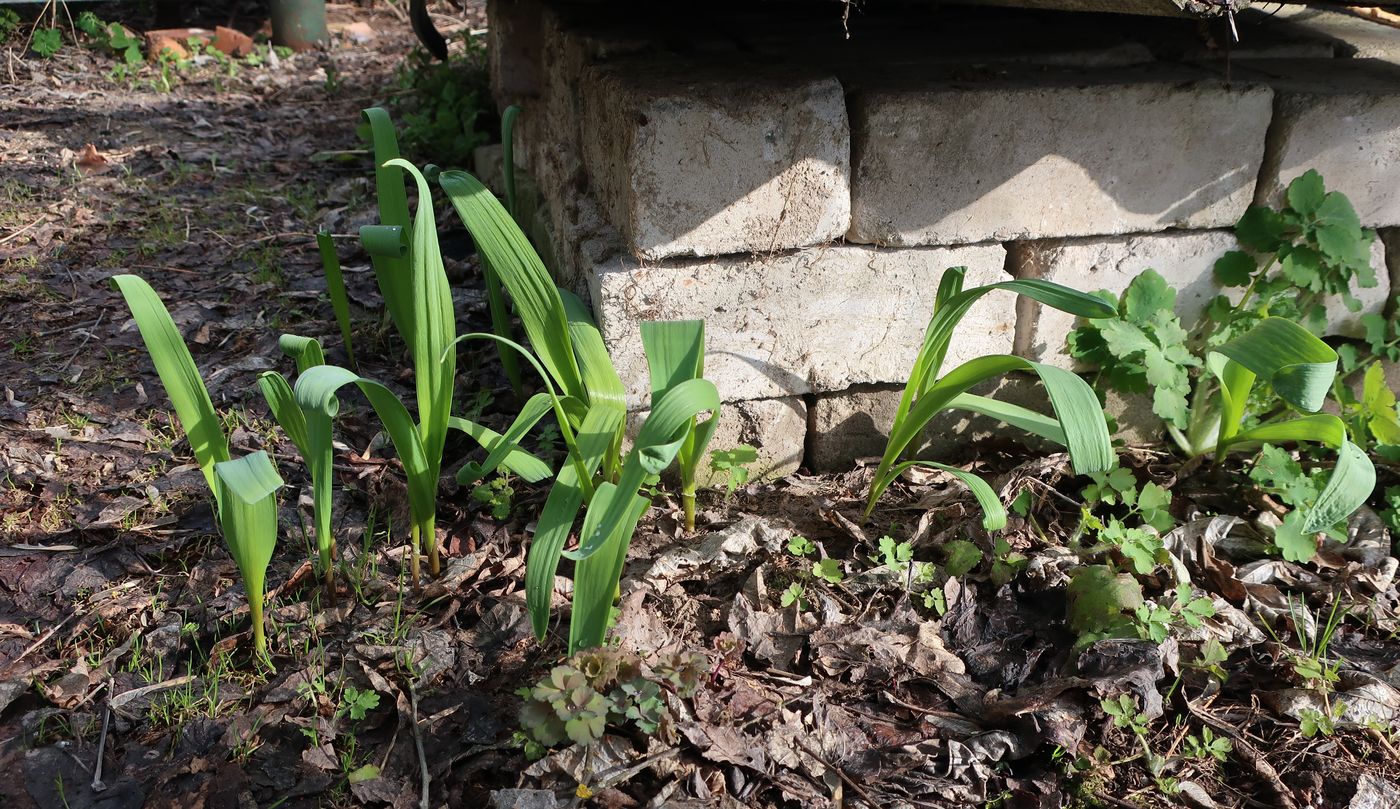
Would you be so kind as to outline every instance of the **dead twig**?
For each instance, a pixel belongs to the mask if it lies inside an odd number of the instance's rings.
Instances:
[[[421,791],[419,805],[420,809],[429,809],[429,792],[430,776],[423,745],[418,715],[418,700],[413,682],[409,680],[408,687],[410,698],[412,727],[415,746],[420,768],[421,784]]]
[[[1233,741],[1234,751],[1240,760],[1251,768],[1273,791],[1282,809],[1298,809],[1293,796],[1275,769],[1259,751],[1246,739],[1244,734],[1229,724],[1216,718],[1193,704],[1191,700],[1187,699],[1183,701],[1192,714],[1206,724],[1230,737]]]
[[[110,719],[112,711],[111,706],[113,683],[113,679],[109,677],[107,684],[107,703],[103,709],[103,721],[93,769],[93,779],[90,785],[93,792],[104,792],[107,787],[102,778],[104,752],[108,734]]]
[[[810,748],[800,739],[794,739],[795,743],[801,750],[814,758],[824,766],[836,773],[842,782],[852,789],[871,809],[875,809],[883,804],[874,800],[861,786],[846,775],[842,770],[831,763],[818,753]]]

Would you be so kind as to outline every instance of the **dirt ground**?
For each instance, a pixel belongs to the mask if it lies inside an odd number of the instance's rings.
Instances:
[[[945,475],[901,483],[868,523],[860,515],[869,469],[703,494],[699,534],[685,536],[674,501],[663,495],[635,538],[614,643],[593,664],[669,673],[659,722],[614,727],[591,747],[566,746],[532,761],[520,741],[520,689],[548,676],[567,646],[558,620],[544,644],[534,639],[522,599],[526,542],[546,490],[516,482],[504,512],[459,489],[440,497],[444,575],[417,592],[404,587],[405,486],[365,407],[348,407],[338,423],[336,524],[342,585],[332,604],[312,576],[308,482],[294,448],[273,424],[253,380],[266,369],[292,370],[276,344],[283,331],[321,337],[333,362],[345,362],[313,237],[328,228],[345,266],[363,372],[404,389],[409,378],[355,233],[374,218],[370,157],[356,130],[362,108],[403,101],[398,72],[413,44],[404,12],[386,2],[331,3],[333,46],[313,53],[112,77],[113,55],[70,44],[48,60],[26,52],[22,33],[0,51],[0,773],[0,807],[33,807],[706,807],[1400,806],[1400,680],[1395,563],[1385,529],[1364,509],[1348,542],[1332,544],[1308,567],[1261,557],[1250,521],[1260,506],[1228,498],[1240,470],[1182,475],[1177,460],[1151,449],[1124,454],[1135,475],[1170,488],[1178,522],[1166,545],[1215,613],[1197,626],[1176,626],[1166,641],[1106,639],[1079,645],[1065,617],[1079,490],[1063,456],[1033,457],[1012,443],[983,444],[970,459],[1010,501],[1026,496],[1000,547],[979,530],[971,498]],[[282,505],[282,541],[268,576],[272,672],[247,657],[248,613],[237,570],[216,532],[203,480],[110,276],[139,273],[161,294],[190,346],[237,451],[268,449],[291,485]],[[1350,707],[1328,732],[1303,733],[1306,711],[1330,706],[1297,668],[1307,631],[1336,604],[1344,617],[1323,659],[1341,661],[1331,696]],[[489,350],[466,348],[459,365],[458,408],[500,428],[518,407]],[[480,273],[459,222],[440,204],[440,228],[458,313],[472,329],[488,328]],[[950,541],[981,550],[967,573],[916,586],[911,560],[950,564]],[[187,23],[258,31],[265,9],[188,10]],[[484,27],[482,4],[434,4],[447,32]],[[1100,701],[1126,697],[1146,724],[1143,734],[1105,714]],[[1176,583],[1162,570],[1147,579],[1147,594],[1168,604]],[[143,31],[154,22],[99,4],[97,13]],[[840,575],[814,576],[811,554],[839,561]],[[884,536],[908,542],[913,559],[884,555]],[[1194,746],[1213,737],[1231,742],[1221,757]],[[466,442],[449,446],[449,461],[469,457]]]

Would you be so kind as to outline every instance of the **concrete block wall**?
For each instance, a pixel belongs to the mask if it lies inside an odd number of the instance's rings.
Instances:
[[[701,318],[707,321],[706,373],[732,405],[715,447],[744,442],[761,447],[761,472],[774,477],[800,468],[834,469],[880,450],[945,268],[965,265],[970,286],[1013,277],[1042,277],[1087,290],[1121,290],[1142,269],[1154,268],[1179,290],[1179,309],[1188,320],[1222,291],[1211,276],[1213,261],[1237,245],[1229,229],[1251,203],[1276,203],[1286,182],[1311,167],[1351,198],[1367,227],[1400,227],[1400,30],[1351,47],[1331,18],[1240,16],[1241,43],[1229,61],[1196,23],[1094,15],[907,8],[851,24],[851,36],[810,4],[772,3],[730,12],[544,0],[490,0],[496,103],[523,105],[516,160],[535,179],[541,206],[532,223],[564,284],[588,293],[635,410],[645,406],[647,382],[637,323],[652,319]],[[1068,367],[1062,348],[1073,318],[999,292],[979,302],[962,324],[945,367],[980,354],[1010,352]],[[1381,285],[1362,292],[1363,312],[1333,311],[1330,332],[1355,337],[1361,313],[1384,311],[1392,288],[1385,247],[1400,240],[1388,231],[1372,252]],[[939,453],[990,428],[984,420],[949,417],[930,435],[927,450]],[[1139,402],[1112,402],[1133,440],[1154,439]],[[1040,407],[1032,382],[1014,378],[996,386],[996,395]]]

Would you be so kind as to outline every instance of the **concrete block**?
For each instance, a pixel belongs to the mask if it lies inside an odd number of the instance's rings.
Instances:
[[[955,244],[985,241],[1158,231],[1172,227],[1206,228],[1232,225],[1252,200],[1271,110],[1271,92],[1263,86],[1207,80],[1205,72],[1181,68],[1157,68],[1106,73],[1026,74],[1019,77],[932,81],[858,93],[852,103],[852,241],[890,245]]]
[[[594,66],[583,72],[583,156],[599,200],[622,235],[627,250],[646,260],[685,255],[702,256],[793,248],[828,242],[844,234],[849,224],[849,133],[843,89],[833,77],[808,70],[747,64],[734,59],[704,61],[637,57]]]
[[[817,395],[813,400],[809,425],[807,466],[815,471],[835,471],[849,468],[858,459],[877,459],[883,454],[903,390],[901,386],[857,386],[844,391]],[[1058,451],[1057,445],[1015,429],[991,418],[962,411],[948,410],[934,417],[912,452],[912,457],[955,463],[967,456],[968,446],[974,442],[1000,436],[1040,452]],[[1052,412],[1038,380],[1027,374],[1011,374],[977,386],[972,392],[1046,413]]]
[[[1171,232],[1139,236],[1033,241],[1008,246],[1012,271],[1018,277],[1041,278],[1087,292],[1106,290],[1120,295],[1138,274],[1151,267],[1177,290],[1177,310],[1187,328],[1203,314],[1210,301],[1222,291],[1212,275],[1215,261],[1226,252],[1240,247],[1230,231]],[[1075,316],[1024,299],[1016,339],[1016,353],[1029,359],[1066,368],[1075,367],[1065,349],[1065,338],[1075,327]]]
[[[488,32],[488,63],[492,95],[499,109],[503,110],[508,106],[539,95],[543,83],[541,52],[543,42],[540,22],[545,6],[538,0],[487,0]]]
[[[1378,60],[1324,60],[1320,61],[1258,60],[1236,70],[1235,75],[1267,80],[1276,93],[1274,120],[1268,136],[1266,157],[1260,171],[1256,201],[1277,206],[1289,181],[1314,168],[1323,176],[1329,189],[1343,191],[1353,203],[1363,225],[1374,227],[1400,225],[1400,68]]]
[[[808,408],[802,397],[752,400],[726,403],[721,410],[720,419],[706,454],[699,467],[696,481],[702,486],[719,486],[727,483],[727,477],[711,472],[710,461],[713,452],[732,449],[740,445],[749,445],[757,450],[758,460],[749,466],[751,481],[771,481],[788,476],[802,467],[808,423]],[[649,411],[641,410],[628,415],[628,442],[634,439]]]
[[[1309,41],[1328,47],[1338,56],[1365,59],[1377,59],[1400,64],[1400,31],[1388,26],[1341,12],[1319,8],[1285,5],[1276,9],[1260,10],[1247,10],[1237,15],[1237,23],[1242,41],[1254,38],[1259,34],[1287,37],[1291,39]]]
[[[647,389],[646,365],[637,325],[640,321],[696,318],[706,320],[706,376],[716,382],[725,400],[780,397],[819,391],[843,390],[853,384],[903,382],[919,349],[943,271],[950,266],[967,266],[967,287],[1005,280],[1005,250],[1000,245],[886,250],[855,246],[812,248],[781,254],[751,257],[729,256],[705,260],[674,260],[660,264],[641,264],[625,258],[594,269],[590,283],[594,313],[633,402],[640,402]],[[948,354],[948,367],[978,355],[1010,352],[1014,329],[1013,294],[999,291],[986,296],[968,312]]]
[[[1119,295],[1138,274],[1151,267],[1177,290],[1177,312],[1185,328],[1190,329],[1202,318],[1211,300],[1222,293],[1237,302],[1243,289],[1224,290],[1214,281],[1213,263],[1227,251],[1242,249],[1230,231],[1168,232],[1141,236],[1056,240],[1019,243],[1008,246],[1010,268],[1017,277],[1039,277],[1086,291],[1107,290]],[[1015,344],[1018,355],[1068,369],[1074,366],[1064,348],[1067,335],[1075,326],[1074,316],[1023,299]],[[1360,321],[1362,314],[1383,312],[1390,296],[1391,280],[1380,238],[1372,247],[1372,266],[1376,271],[1378,286],[1354,290],[1363,307],[1358,313],[1349,312],[1339,300],[1328,304],[1329,335],[1357,337],[1363,333]]]

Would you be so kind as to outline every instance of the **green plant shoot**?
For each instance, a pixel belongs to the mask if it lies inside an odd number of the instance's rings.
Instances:
[[[333,241],[329,232],[322,230],[317,234],[317,243],[327,284],[328,293],[351,368],[359,370],[353,347],[348,296],[346,291],[340,262],[336,253]]]
[[[640,324],[641,336],[649,367],[653,408],[671,390],[686,380],[703,378],[704,350],[704,322],[697,320],[683,321],[653,321]],[[693,421],[676,454],[681,487],[681,499],[686,531],[694,531],[696,507],[696,476],[700,461],[717,422],[717,413],[715,418],[707,419],[704,434],[696,430]]]
[[[278,529],[276,492],[284,483],[266,452],[258,451],[235,460],[218,462],[214,471],[223,495],[219,499],[220,524],[228,549],[238,565],[248,599],[255,652],[265,661],[268,657],[263,617],[266,573],[276,544]]]
[[[326,592],[333,602],[335,593],[334,578],[335,541],[332,531],[333,484],[332,463],[332,420],[338,409],[338,403],[332,398],[325,408],[304,409],[298,403],[292,388],[280,372],[270,371],[259,375],[258,384],[276,420],[297,448],[307,467],[312,483],[315,538],[321,575]],[[295,359],[299,376],[311,368],[325,364],[322,349],[315,339],[284,334],[278,342],[283,352]]]
[[[988,531],[1000,530],[1006,523],[1005,509],[983,479],[959,468],[924,460],[899,461],[902,455],[938,413],[951,407],[981,413],[1068,447],[1073,468],[1080,474],[1105,471],[1114,465],[1114,456],[1102,407],[1090,386],[1070,371],[1008,355],[989,355],[966,362],[942,376],[938,375],[958,323],[977,299],[994,290],[1008,290],[1080,317],[1113,317],[1114,308],[1100,299],[1048,281],[1030,279],[1009,281],[963,290],[964,268],[951,268],[943,275],[925,337],[899,404],[884,455],[872,481],[866,509],[867,517],[886,488],[904,471],[913,466],[927,466],[948,472],[968,486],[984,513],[983,526]],[[1004,373],[1026,369],[1038,375],[1053,408],[1053,416],[967,393],[971,387]]]

